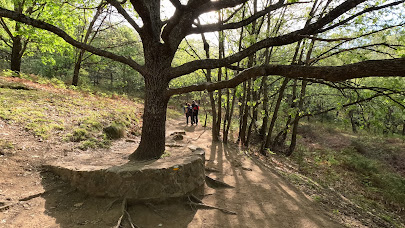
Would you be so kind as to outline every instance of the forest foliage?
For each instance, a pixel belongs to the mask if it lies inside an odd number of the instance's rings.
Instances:
[[[190,26],[190,35],[185,36],[176,48],[170,70],[176,76],[161,79],[169,82],[165,92],[170,93],[170,106],[176,106],[181,113],[181,105],[186,101],[197,100],[202,108],[201,114],[206,114],[214,140],[239,143],[245,147],[256,150],[263,156],[268,157],[276,153],[288,156],[299,156],[302,149],[298,144],[303,123],[315,124],[319,122],[350,130],[356,135],[369,134],[376,136],[388,136],[403,139],[405,132],[405,77],[373,77],[357,78],[353,75],[341,75],[342,78],[355,78],[343,81],[326,80],[321,78],[285,77],[271,74],[250,76],[231,86],[224,86],[220,89],[211,89],[213,84],[226,83],[263,66],[297,66],[308,67],[337,66],[360,63],[371,60],[391,59],[396,60],[405,58],[405,1],[398,0],[386,1],[374,0],[362,1],[312,33],[295,38],[292,33],[312,27],[349,1],[314,0],[310,1],[286,1],[254,0],[241,2],[227,7],[200,15]],[[148,71],[140,72],[148,61],[145,51],[148,40],[140,36],[139,29],[134,23],[142,24],[145,16],[134,10],[132,2],[104,1],[68,1],[0,0],[0,7],[15,11],[58,27],[75,40],[115,54],[136,63],[132,65],[101,56],[70,45],[54,34],[4,17],[0,18],[0,68],[17,77],[25,77],[20,72],[41,75],[63,86],[82,91],[98,90],[100,94],[113,93],[131,96],[146,97],[148,90],[145,81]],[[8,94],[1,99],[6,104],[1,111],[1,118],[15,121],[13,112],[31,113],[26,128],[44,139],[65,126],[59,122],[50,124],[37,112],[31,112],[29,102],[17,110],[11,98],[16,94]],[[382,165],[371,162],[363,157],[344,153],[339,155],[339,165],[349,167],[368,178],[367,185],[385,187],[389,185],[385,182],[390,174],[374,174]],[[88,145],[104,146],[104,136],[88,129],[98,129],[102,126],[84,119],[80,128],[72,130],[68,138],[73,141],[88,141]],[[176,8],[181,9],[188,1],[161,1],[162,23],[168,23],[160,28],[164,32],[176,23],[169,20]],[[93,119],[102,118],[111,119],[114,114],[129,116],[126,121],[135,119],[129,111],[118,107],[122,112],[111,114],[91,113]],[[258,45],[264,46],[230,64],[216,64],[225,59],[235,59],[238,54],[247,52]],[[208,60],[218,60],[213,67],[208,64],[190,71],[187,67]],[[391,175],[391,182],[403,187],[403,180]],[[294,42],[276,43],[283,38],[294,38]],[[27,92],[26,99],[34,102],[36,98]],[[59,104],[63,110],[74,103]],[[133,20],[128,20],[122,12],[123,8]],[[335,154],[325,160],[333,164]],[[275,45],[264,45],[265,42],[271,42],[274,37]],[[403,194],[399,193],[398,200],[404,203]],[[161,33],[158,41],[168,38]],[[182,17],[180,9],[175,16]]]

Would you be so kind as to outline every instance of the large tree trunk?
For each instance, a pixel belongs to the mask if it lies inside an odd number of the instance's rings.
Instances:
[[[167,107],[168,99],[165,94],[168,84],[165,80],[162,80],[162,76],[157,75],[149,76],[145,76],[145,99],[142,130],[141,141],[139,146],[134,153],[130,155],[129,160],[141,160],[158,159],[164,153],[165,147],[165,127]]]

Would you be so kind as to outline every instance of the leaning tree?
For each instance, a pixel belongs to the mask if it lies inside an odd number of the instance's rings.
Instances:
[[[338,81],[361,77],[378,76],[405,76],[405,58],[366,61],[348,65],[336,66],[266,65],[255,66],[244,70],[230,80],[213,82],[173,89],[169,89],[169,81],[202,69],[214,69],[224,67],[232,68],[234,64],[268,47],[282,46],[292,44],[305,38],[318,37],[349,23],[367,13],[404,4],[403,0],[391,1],[382,5],[377,1],[371,0],[321,1],[331,5],[327,12],[315,20],[300,27],[299,23],[291,26],[292,30],[272,37],[265,37],[235,53],[228,53],[226,57],[195,60],[178,66],[171,65],[181,42],[189,35],[230,30],[237,31],[243,27],[248,27],[270,13],[292,5],[308,3],[312,1],[300,2],[296,0],[288,0],[268,1],[262,4],[260,9],[246,17],[235,20],[237,13],[231,14],[230,18],[214,23],[200,23],[200,19],[208,12],[230,9],[236,11],[240,10],[241,6],[258,0],[190,0],[186,1],[172,0],[166,4],[172,4],[175,8],[174,14],[169,18],[165,20],[161,10],[162,4],[160,0],[132,0],[128,1],[106,0],[132,27],[139,34],[143,47],[144,63],[140,63],[127,56],[123,56],[80,42],[64,31],[62,27],[32,18],[20,12],[14,11],[0,7],[0,17],[4,17],[42,29],[49,31],[59,36],[72,45],[98,55],[126,64],[136,70],[144,77],[145,85],[145,106],[142,133],[140,145],[130,158],[140,160],[159,158],[165,150],[165,127],[167,103],[172,95],[205,90],[212,91],[224,88],[232,88],[244,81],[261,76],[276,75],[293,78],[314,78],[332,81]],[[306,8],[295,8],[297,14]]]

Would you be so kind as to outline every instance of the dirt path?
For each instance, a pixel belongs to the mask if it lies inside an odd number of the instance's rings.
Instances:
[[[177,131],[186,131],[185,141],[205,149],[206,153],[206,167],[219,172],[206,172],[210,177],[221,180],[235,188],[213,188],[205,186],[202,200],[205,204],[223,208],[237,213],[236,215],[228,214],[216,209],[202,209],[194,210],[187,204],[187,200],[162,203],[146,203],[132,204],[128,207],[128,211],[134,223],[140,227],[243,227],[287,227],[342,227],[330,220],[318,206],[302,193],[272,171],[256,164],[239,152],[238,148],[226,146],[220,143],[211,144],[210,130],[199,126],[186,126],[183,121],[169,120],[167,126],[167,134]],[[61,145],[39,141],[17,126],[12,126],[0,120],[0,127],[1,139],[11,141],[15,146],[0,157],[0,227],[12,228],[19,227],[39,228],[50,227],[75,228],[86,227],[115,227],[121,214],[121,199],[113,199],[92,197],[76,191],[60,180],[52,174],[40,167],[44,162],[66,156],[71,156],[73,160],[78,152]],[[80,152],[84,153],[94,153],[97,159],[125,150],[131,152],[136,148],[136,144],[121,140],[115,142],[110,150]],[[17,200],[28,196],[36,196],[22,201]]]
[[[195,140],[190,143],[202,147],[206,150],[206,167],[210,168],[219,172],[206,172],[211,177],[220,180],[236,188],[215,188],[205,187],[205,196],[202,201],[206,204],[218,206],[236,212],[238,215],[232,215],[226,214],[218,210],[198,210],[187,227],[283,227],[287,228],[296,227],[342,227],[325,216],[322,210],[305,195],[272,171],[264,167],[254,163],[254,161],[248,158],[236,147],[228,146],[221,143],[211,143],[211,130],[206,130],[200,126],[187,126],[181,121],[170,121],[167,128],[169,135],[171,131],[185,130],[188,137]]]

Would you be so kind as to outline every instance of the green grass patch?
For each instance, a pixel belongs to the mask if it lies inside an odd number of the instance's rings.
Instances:
[[[62,85],[62,82],[56,79],[46,79],[36,76],[23,74],[18,76],[36,82],[40,82],[47,85],[44,89],[32,90],[19,90],[0,86],[0,118],[12,124],[16,124],[21,126],[32,134],[45,140],[63,140],[75,142],[79,144],[81,149],[91,148],[108,147],[111,143],[108,138],[104,134],[103,129],[113,123],[124,127],[124,133],[127,128],[131,127],[131,134],[136,135],[140,135],[139,116],[140,109],[137,104],[129,100],[115,95],[114,99],[108,98],[108,96],[99,97],[94,95],[90,92],[80,92],[67,89]],[[8,79],[0,77],[0,84]],[[57,89],[47,89],[52,87]]]

